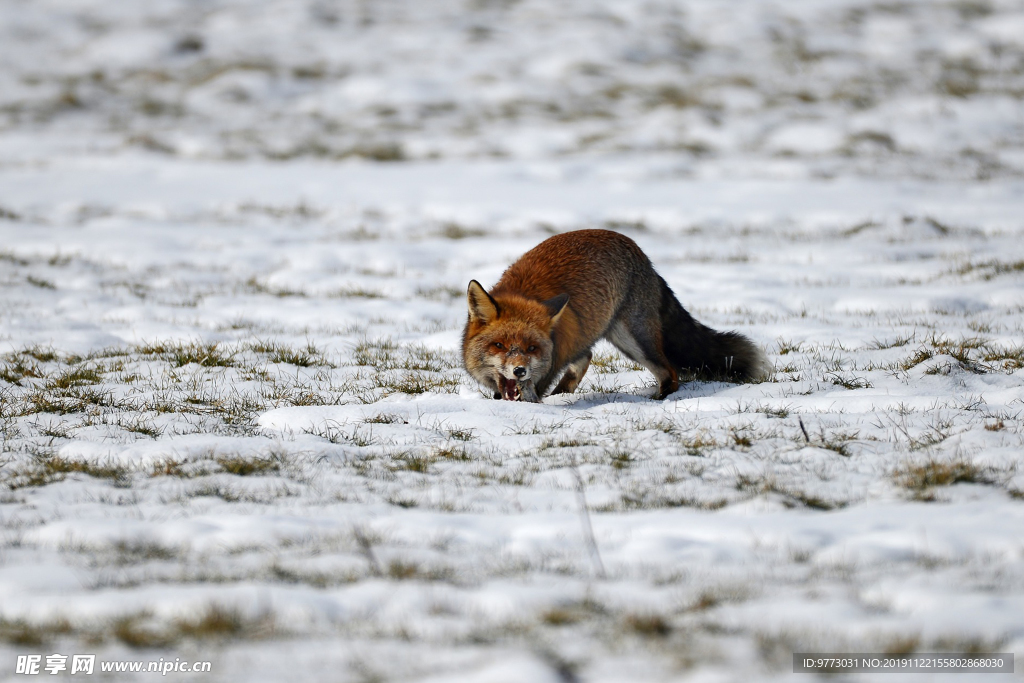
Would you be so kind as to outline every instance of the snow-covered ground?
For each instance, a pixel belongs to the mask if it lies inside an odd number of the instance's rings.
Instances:
[[[212,660],[212,674],[168,674],[178,681],[812,681],[816,675],[792,673],[792,652],[1017,652],[1016,673],[984,680],[1021,680],[1024,644],[1024,2],[512,2],[82,2],[11,0],[0,7],[0,681],[14,678],[17,654],[97,653],[100,660]],[[469,278],[492,284],[513,259],[552,233],[586,227],[617,228],[640,242],[686,307],[711,327],[740,330],[765,347],[776,371],[759,385],[692,382],[664,402],[652,401],[653,378],[603,345],[579,393],[524,405],[486,399],[460,367],[458,348]],[[964,675],[898,675],[891,680],[968,680]]]

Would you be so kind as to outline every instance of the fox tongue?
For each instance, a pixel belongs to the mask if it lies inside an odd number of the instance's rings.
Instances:
[[[504,400],[517,400],[519,396],[519,392],[517,386],[517,380],[513,379],[509,379],[502,377],[501,380],[501,389]]]

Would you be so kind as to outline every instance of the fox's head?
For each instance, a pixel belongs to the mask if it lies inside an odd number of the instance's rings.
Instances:
[[[568,295],[563,294],[543,302],[516,295],[502,296],[496,301],[476,280],[469,283],[468,294],[469,318],[464,348],[464,356],[467,369],[480,382],[493,388],[506,400],[517,400],[520,396],[520,384],[542,378],[551,368],[553,344],[552,331],[568,301]]]

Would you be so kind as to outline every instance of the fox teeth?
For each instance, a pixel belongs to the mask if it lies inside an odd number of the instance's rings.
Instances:
[[[517,381],[518,380],[501,377],[501,385],[502,395],[505,400],[518,400],[520,397],[520,392]]]

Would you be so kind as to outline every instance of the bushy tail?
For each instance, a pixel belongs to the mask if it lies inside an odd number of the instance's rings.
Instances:
[[[663,347],[668,358],[680,371],[689,372],[700,378],[748,382],[764,378],[770,370],[770,365],[763,351],[749,339],[737,332],[718,332],[696,321],[681,305],[663,278],[659,277],[661,284],[661,297],[660,314],[662,327]]]

